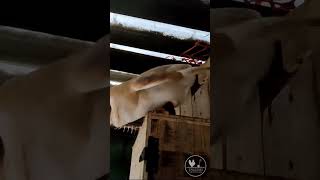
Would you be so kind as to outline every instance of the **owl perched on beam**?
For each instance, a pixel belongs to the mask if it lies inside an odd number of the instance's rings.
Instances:
[[[206,63],[196,67],[193,67],[188,64],[173,64],[156,67],[143,73],[139,76],[119,85],[111,87],[110,92],[110,104],[111,108],[110,119],[111,126],[120,128],[138,120],[139,119],[144,117],[148,112],[153,111],[169,103],[176,107],[183,103],[195,82],[202,84],[208,79],[210,67],[210,58]]]

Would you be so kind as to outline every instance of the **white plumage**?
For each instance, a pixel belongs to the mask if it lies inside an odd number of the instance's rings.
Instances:
[[[203,74],[207,76],[210,68],[209,61],[208,62],[198,67],[193,67],[187,64],[173,64],[160,66],[149,70],[141,74],[141,76],[134,78],[117,86],[112,87],[110,91],[110,104],[111,108],[110,121],[112,126],[120,127],[144,117],[147,113],[161,107],[170,101],[175,107],[183,103],[189,91],[196,79],[196,75]]]

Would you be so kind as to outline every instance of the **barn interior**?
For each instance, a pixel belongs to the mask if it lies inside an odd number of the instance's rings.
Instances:
[[[146,1],[144,0],[131,1],[125,0],[110,0],[110,9],[111,43],[115,48],[111,50],[111,79],[113,74],[115,75],[113,80],[124,81],[136,76],[152,68],[162,65],[171,64],[188,63],[182,58],[190,58],[206,61],[209,56],[209,51],[210,27],[209,22],[209,4],[198,0],[179,1],[161,0]],[[111,179],[128,179],[129,177],[132,152],[132,147],[138,134],[137,132],[124,132],[120,130],[111,129]],[[117,48],[117,45],[136,48],[134,50],[123,48]],[[192,53],[203,50],[198,54],[191,57]],[[152,26],[158,26],[160,30],[152,29]],[[189,33],[194,33],[194,36],[187,35]],[[115,72],[123,74],[117,76]],[[185,32],[187,37],[183,37]],[[140,50],[148,50],[146,52]],[[185,51],[192,50],[189,52]]]
[[[26,74],[53,62],[57,59],[67,56],[78,49],[85,48],[92,46],[92,42],[97,40],[109,31],[107,22],[115,17],[139,18],[144,21],[148,20],[152,23],[161,24],[167,31],[178,30],[165,36],[166,30],[152,32],[142,26],[137,29],[120,25],[118,21],[111,22],[111,67],[110,72],[111,78],[110,85],[116,85],[133,77],[153,67],[166,64],[188,63],[195,64],[201,61],[181,62],[187,60],[193,60],[192,52],[186,50],[200,51],[197,57],[204,61],[208,58],[210,33],[209,18],[209,5],[207,1],[192,0],[187,3],[183,1],[142,1],[111,1],[110,15],[105,11],[95,11],[91,14],[82,13],[85,7],[95,9],[95,7],[89,7],[81,3],[70,15],[68,9],[59,8],[59,14],[49,9],[39,9],[30,14],[26,9],[20,11],[23,15],[2,11],[0,34],[1,41],[0,54],[1,62],[0,66],[1,70],[13,76]],[[127,179],[129,175],[131,156],[131,149],[137,134],[111,129],[111,179]],[[198,44],[199,40],[204,42]]]
[[[264,52],[258,50],[264,42],[268,42],[266,38],[259,43],[251,40],[258,37],[247,23],[247,36],[240,45],[253,48],[251,52],[237,46],[236,50],[240,49],[237,58],[233,57],[234,62],[226,67],[222,66],[222,61],[231,60],[227,58],[223,59],[223,54],[215,59],[216,64],[213,69],[215,73],[213,85],[213,89],[218,89],[216,95],[221,97],[213,100],[213,107],[220,106],[218,110],[213,112],[213,124],[217,124],[218,118],[230,123],[224,126],[233,127],[217,142],[212,143],[211,167],[228,172],[222,176],[232,179],[319,179],[319,153],[318,143],[319,139],[319,115],[319,107],[317,98],[319,91],[312,89],[318,82],[311,72],[318,72],[320,67],[314,62],[318,62],[317,55],[309,57],[305,56],[299,59],[309,59],[310,61],[301,60],[297,72],[291,75],[289,65],[300,58],[294,56],[306,49],[317,51],[310,43],[320,43],[315,37],[319,28],[314,26],[305,29],[286,40],[285,38],[291,31],[299,31],[299,26],[292,27],[275,39],[274,49],[272,57],[272,63],[262,78],[250,83],[249,79],[255,76],[253,71],[247,74],[246,79],[248,84],[244,85],[245,80],[238,78],[234,85],[227,86],[223,84],[222,79],[226,85],[229,78],[223,78],[223,75],[228,76],[247,68],[259,68],[251,65],[249,59],[256,56],[255,62],[263,61],[263,56],[259,56],[254,51]],[[252,1],[240,0],[235,1],[227,0],[213,0],[211,4],[212,18],[222,17],[241,20],[241,16],[222,16],[223,8],[244,8],[242,13],[250,9],[260,13],[260,17],[249,15],[253,19],[261,19],[253,22],[261,23],[263,18],[274,17],[284,18],[289,17],[319,17],[315,9],[319,7],[317,1],[273,0]],[[211,21],[217,33],[224,33],[217,26],[223,26],[222,21]],[[215,44],[215,33],[210,32],[213,39],[211,43]],[[251,93],[246,97],[246,93],[239,93],[243,89]],[[233,93],[226,93],[222,96],[221,92],[231,92],[231,88],[235,89]],[[242,102],[238,101],[237,96],[247,100]],[[281,31],[280,27],[277,31],[271,31],[275,34]],[[248,21],[244,20],[239,23],[243,25]],[[248,54],[241,57],[241,51]],[[229,48],[227,53],[231,53],[233,49]],[[231,25],[235,29],[241,26]],[[295,39],[304,39],[297,43]],[[222,73],[221,67],[228,73]],[[256,31],[263,31],[263,27]],[[263,34],[268,34],[267,29]],[[218,172],[215,177],[220,177]],[[221,84],[215,84],[218,80]],[[253,82],[252,86],[247,85]],[[219,42],[216,46],[218,50]],[[295,51],[291,47],[296,47]],[[229,104],[227,108],[224,104]],[[238,37],[234,34],[233,38]],[[228,22],[231,24],[237,22]],[[221,71],[215,70],[220,68]],[[249,43],[256,43],[255,45]],[[229,114],[236,114],[235,116]]]
[[[105,18],[90,18],[86,15],[80,13],[67,20],[62,14],[57,23],[54,16],[47,17],[52,21],[41,21],[38,15],[27,15],[19,17],[2,18],[0,31],[0,43],[5,45],[0,47],[0,69],[13,75],[25,74],[43,65],[50,63],[57,57],[64,57],[78,47],[87,47],[91,45],[90,41],[95,41],[108,32],[108,28],[104,25],[112,16],[118,14],[194,29],[210,33],[210,10],[206,1],[192,0],[188,3],[184,1],[156,0],[152,1],[140,0],[133,1],[123,0],[111,0],[111,6],[110,10],[113,14],[98,15]],[[298,101],[304,99],[305,89],[297,89],[297,96],[289,92],[290,88],[284,84],[272,94],[274,104],[273,108],[268,110],[268,113],[275,115],[271,121],[272,128],[265,130],[265,148],[261,146],[261,137],[260,125],[257,131],[246,129],[249,133],[235,137],[227,143],[224,150],[229,153],[225,154],[218,150],[214,152],[210,163],[211,167],[228,171],[234,176],[245,179],[319,179],[318,168],[318,156],[311,153],[317,148],[311,145],[312,139],[308,135],[317,134],[313,127],[318,127],[314,122],[309,123],[310,116],[318,116],[307,110],[310,106],[304,107],[305,102]],[[185,51],[195,46],[196,39],[179,39],[158,33],[147,32],[143,29],[137,29],[120,26],[116,21],[111,25],[111,41],[114,45],[111,49],[111,85],[116,85],[138,75],[146,70],[160,65],[178,63],[186,63],[163,57],[170,55],[181,57]],[[137,136],[137,132],[127,132],[111,129],[111,167],[112,171],[111,179],[124,179],[129,178],[131,157],[131,148]],[[265,0],[266,4],[259,5],[253,0],[211,0],[210,9],[232,7],[252,9],[258,11],[263,17],[284,16],[293,9],[292,3],[299,7],[303,2],[298,0],[294,1],[283,0],[289,4],[283,7],[281,0],[276,1],[282,8],[271,8]],[[133,52],[141,49],[160,53],[159,57]],[[293,111],[303,111],[300,116],[285,116]],[[294,109],[285,107],[294,105],[286,101],[295,102],[296,98],[300,105],[295,104]],[[300,73],[300,82],[304,82],[304,76],[307,72]],[[134,51],[123,46],[135,47]],[[79,22],[81,18],[87,22]],[[215,145],[215,149],[223,148]],[[304,87],[303,83],[298,87]],[[267,175],[271,178],[263,178]],[[99,19],[95,21],[91,19]],[[10,28],[4,26],[15,27]]]

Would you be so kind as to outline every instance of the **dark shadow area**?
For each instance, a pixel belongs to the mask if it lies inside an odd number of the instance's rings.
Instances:
[[[5,153],[4,145],[1,136],[0,138],[0,168],[1,168]]]
[[[42,3],[30,1],[26,2],[21,2],[7,1],[7,3],[3,2],[1,3],[0,12],[0,25],[9,26],[52,34],[78,39],[91,41],[95,41],[97,40],[109,32],[109,12],[108,14],[109,5],[108,1],[89,3],[85,1],[64,1],[63,3],[60,1],[47,1]]]
[[[125,179],[129,179],[129,174],[130,170],[131,160],[132,147],[135,141],[137,133],[130,134],[132,133],[125,133],[121,130],[123,129],[118,130],[111,128],[110,127],[111,132],[110,143],[110,155],[111,153],[110,159],[111,171],[110,175],[110,179],[115,180]]]
[[[261,15],[265,17],[272,16],[283,16],[287,14],[288,13],[287,11],[279,10],[272,10],[271,8],[255,5],[250,4],[246,4],[242,2],[238,2],[233,0],[211,0],[211,5],[210,3],[211,8],[225,8],[229,7],[238,8],[246,8],[255,10],[261,13]]]

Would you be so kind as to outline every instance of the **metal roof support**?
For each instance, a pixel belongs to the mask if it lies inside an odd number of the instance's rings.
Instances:
[[[121,51],[126,51],[139,54],[155,57],[159,58],[172,60],[181,62],[185,62],[185,60],[189,60],[189,58],[179,56],[163,53],[152,51],[147,50],[139,48],[131,47],[128,46],[111,43],[110,42],[110,47],[114,49],[123,50]],[[198,60],[196,61],[198,62],[203,63],[206,61]]]
[[[159,34],[173,38],[181,40],[187,40],[202,41],[208,43],[210,43],[210,32],[203,31],[184,27],[154,21],[135,17],[119,14],[110,12],[110,25],[113,26],[118,26],[122,28],[137,31],[147,32],[151,32]]]

